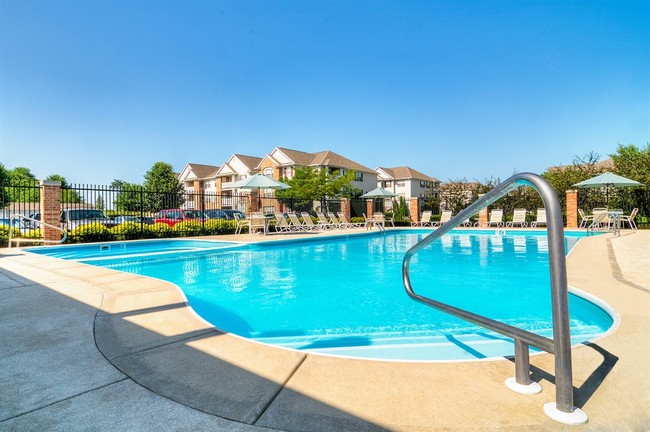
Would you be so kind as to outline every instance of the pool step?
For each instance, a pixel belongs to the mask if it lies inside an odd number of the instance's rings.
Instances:
[[[407,337],[396,335],[392,337],[384,335],[367,336],[361,335],[337,335],[254,338],[258,341],[313,353],[348,357],[371,358],[389,360],[431,361],[470,360],[509,356],[514,356],[514,345],[512,340],[494,333],[485,332],[456,335],[438,335]],[[577,335],[572,338],[574,344],[593,338],[600,333],[597,328],[571,329]],[[537,351],[531,347],[531,352]]]

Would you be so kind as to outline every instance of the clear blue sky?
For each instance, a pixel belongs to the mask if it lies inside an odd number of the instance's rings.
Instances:
[[[621,143],[641,146],[650,140],[650,1],[518,1],[438,1],[198,0],[184,1],[0,0],[0,160],[8,169],[26,165],[39,179],[56,172],[72,183],[107,184],[116,179],[140,183],[145,172],[157,161],[169,162],[179,172],[187,162],[220,165],[234,152],[261,157],[277,146],[312,152],[329,149],[371,168],[407,165],[439,179],[507,177],[515,171],[543,172],[548,166],[571,163],[573,156],[595,151],[605,158]]]

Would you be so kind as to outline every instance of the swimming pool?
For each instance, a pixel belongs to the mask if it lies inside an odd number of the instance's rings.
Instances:
[[[150,246],[155,255],[146,254],[147,242],[141,242],[137,253],[129,253],[129,244],[119,248],[121,253],[106,257],[80,247],[78,261],[167,280],[180,286],[195,312],[218,328],[256,341],[323,354],[394,360],[467,360],[512,355],[514,350],[510,339],[413,301],[405,294],[401,279],[401,264],[405,251],[431,230],[395,230],[387,233],[244,245],[221,242],[188,242],[181,253],[167,250],[181,247],[172,240]],[[552,333],[546,232],[509,232],[505,235],[492,231],[452,231],[418,254],[411,263],[411,280],[420,293],[548,337]],[[573,343],[589,340],[605,332],[612,324],[612,318],[604,309],[578,296],[570,295],[571,329]],[[65,250],[66,259],[72,259],[73,247],[39,248],[38,253],[58,254]],[[579,238],[567,232],[567,249]]]

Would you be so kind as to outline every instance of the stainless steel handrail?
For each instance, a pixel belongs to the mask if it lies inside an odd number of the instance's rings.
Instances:
[[[49,224],[33,218],[18,214],[13,214],[10,218],[9,224],[8,247],[11,248],[12,244],[13,220],[18,219],[29,220],[36,223],[40,226],[40,225],[44,225],[60,231],[63,233],[63,238],[59,241],[50,241],[43,239],[32,239],[35,241],[43,241],[44,244],[51,243],[64,243],[67,238],[67,231],[57,226]]]
[[[568,295],[563,222],[561,208],[556,191],[544,178],[532,173],[519,173],[506,180],[445,223],[408,250],[403,260],[402,270],[403,282],[408,295],[415,300],[435,308],[492,330],[515,340],[515,359],[516,383],[525,386],[530,385],[529,344],[555,355],[556,408],[563,413],[573,413],[579,410],[573,406],[572,366],[568,303]],[[513,326],[419,295],[413,290],[410,279],[409,266],[412,257],[425,247],[500,198],[520,186],[532,186],[542,198],[546,211],[551,287],[553,340]]]

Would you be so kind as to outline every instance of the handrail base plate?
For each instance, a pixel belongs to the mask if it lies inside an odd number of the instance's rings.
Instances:
[[[556,402],[549,402],[544,405],[543,409],[545,414],[552,419],[561,423],[572,425],[577,425],[586,424],[588,421],[588,417],[586,413],[582,410],[574,406],[573,411],[569,413],[558,410],[556,406]]]

